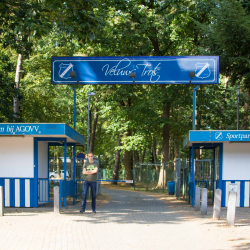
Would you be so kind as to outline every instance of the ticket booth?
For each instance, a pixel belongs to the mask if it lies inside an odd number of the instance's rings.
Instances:
[[[84,137],[66,124],[53,124],[37,123],[33,124],[21,123],[0,123],[0,186],[3,186],[4,194],[4,207],[38,207],[39,201],[47,202],[51,201],[50,185],[56,185],[60,186],[61,203],[62,201],[66,207],[66,200],[67,196],[72,196],[74,203],[75,191],[75,160],[73,163],[71,179],[66,179],[66,174],[67,162],[66,158],[67,154],[67,146],[73,146],[73,159],[75,159],[75,146],[80,145],[84,146]],[[49,145],[61,146],[64,147],[64,175],[63,179],[57,180],[49,180]]]
[[[192,205],[194,205],[195,195],[195,188],[198,182],[205,180],[198,180],[199,173],[196,172],[201,170],[197,164],[194,153],[196,149],[212,149],[213,151],[212,169],[210,179],[214,191],[217,187],[222,190],[222,207],[226,207],[228,203],[228,199],[229,191],[233,190],[233,191],[237,192],[237,200],[236,207],[249,207],[250,199],[249,192],[250,194],[250,131],[237,130],[223,131],[219,130],[205,131],[194,131],[189,131],[189,132],[184,141],[184,147],[189,149],[189,200]]]

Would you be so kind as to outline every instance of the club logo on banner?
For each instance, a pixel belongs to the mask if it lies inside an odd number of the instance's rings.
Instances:
[[[218,140],[222,140],[223,138],[222,132],[216,132],[215,135],[215,139]]]
[[[196,65],[195,76],[199,78],[203,78],[201,79],[208,78],[211,74],[211,70],[210,72],[209,65],[210,67],[209,63],[202,63],[198,62]]]
[[[73,64],[69,63],[71,64],[64,64],[62,62],[59,66],[60,68],[59,73],[58,73],[60,78],[67,79],[71,78],[70,75],[70,71],[73,71]]]

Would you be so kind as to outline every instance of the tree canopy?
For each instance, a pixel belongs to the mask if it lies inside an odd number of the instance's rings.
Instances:
[[[160,56],[183,55],[220,55],[220,85],[202,85],[197,92],[197,129],[205,130],[214,129],[236,129],[237,105],[237,84],[240,83],[240,129],[249,129],[248,115],[250,66],[249,62],[250,22],[250,5],[246,0],[192,1],[177,0],[161,1],[127,0],[89,1],[85,0],[73,1],[29,0],[22,1],[2,0],[0,6],[0,55],[1,59],[0,66],[0,122],[9,122],[13,120],[12,98],[18,97],[20,101],[20,122],[64,122],[73,126],[73,90],[68,86],[55,86],[50,84],[50,60],[52,56]],[[192,127],[192,93],[193,85],[161,85],[82,85],[74,86],[77,93],[77,119],[76,130],[87,137],[87,91],[96,91],[96,98],[91,98],[90,105],[91,125],[89,130],[93,138],[89,138],[95,154],[102,158],[105,168],[113,168],[117,151],[121,152],[121,166],[125,167],[127,175],[131,175],[131,165],[137,161],[168,161],[180,157],[187,157],[187,152],[182,147],[182,142],[187,133]],[[18,54],[24,55],[19,90],[15,86],[15,70]]]

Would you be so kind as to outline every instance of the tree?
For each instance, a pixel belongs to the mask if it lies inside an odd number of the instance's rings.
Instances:
[[[22,1],[4,0],[1,2],[0,23],[0,28],[2,37],[1,42],[5,48],[6,47],[10,46],[18,52],[18,57],[15,80],[16,89],[19,90],[20,85],[22,65],[24,57],[28,58],[31,54],[34,42],[40,39],[45,35],[49,34],[51,30],[55,32],[65,32],[67,35],[67,41],[73,38],[84,44],[88,39],[94,39],[94,32],[95,28],[98,24],[97,19],[93,13],[93,9],[95,6],[95,1],[87,1],[83,0],[72,3],[71,1],[52,1],[48,0],[42,1],[32,0]],[[17,120],[20,116],[19,107],[19,100],[18,95],[14,97],[13,109],[15,117]]]

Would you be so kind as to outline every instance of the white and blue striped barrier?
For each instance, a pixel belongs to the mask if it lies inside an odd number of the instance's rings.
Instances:
[[[4,192],[4,206],[7,207],[33,207],[34,205],[34,187],[33,189],[34,183],[34,179],[24,178],[0,178],[0,186],[3,186]]]

